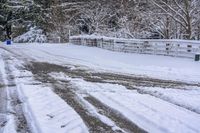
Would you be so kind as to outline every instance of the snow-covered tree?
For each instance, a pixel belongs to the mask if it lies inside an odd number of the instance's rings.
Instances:
[[[177,24],[175,25],[179,25],[179,31],[180,29],[183,35],[184,33],[185,38],[190,39],[194,38],[195,36],[195,30],[194,30],[200,18],[198,17],[200,12],[199,11],[200,7],[199,6],[199,0],[151,0],[155,6],[162,10],[162,12],[165,14],[162,16],[167,16],[169,19],[169,17]]]
[[[80,15],[81,5],[83,3],[75,2],[67,2],[55,1],[57,0],[51,2],[54,3],[50,6],[51,7],[45,10],[47,10],[44,17],[45,19],[45,28],[48,35],[49,39],[55,42],[55,41],[59,41],[64,42],[68,41],[69,35],[71,31],[73,33],[76,29],[75,25],[76,21],[76,18]]]
[[[200,0],[128,0],[59,0],[0,0],[0,39],[4,38],[2,33],[5,23],[12,24],[12,37],[20,36],[34,28],[34,29],[43,31],[48,38],[48,40],[52,40],[59,41],[64,42],[68,41],[69,32],[72,35],[83,33],[92,34],[96,33],[101,35],[110,36],[130,38],[147,38],[151,37],[164,38],[168,39],[173,38],[200,39]],[[10,13],[12,14],[9,18]]]
[[[100,3],[98,2],[92,2],[84,7],[86,8],[82,10],[81,9],[80,16],[77,20],[77,24],[82,32],[88,33],[89,34],[98,33],[102,33],[106,32],[109,28],[108,24],[110,20],[114,17],[115,14],[112,11],[108,6],[104,6]]]
[[[117,23],[119,28],[118,28],[117,32],[117,36],[121,37],[130,38],[143,38],[147,36],[148,23],[146,23],[146,17],[144,14],[145,10],[148,10],[145,8],[148,8],[147,3],[147,1],[137,1],[131,0],[133,1],[126,0],[122,0],[119,5],[120,5],[118,10],[117,11],[118,16],[117,14],[118,19]]]
[[[29,31],[29,29],[35,25],[35,19],[39,12],[38,11],[33,0],[20,0],[16,1],[10,0],[4,0],[0,2],[0,4],[1,8],[0,9],[1,10],[0,14],[1,18],[0,21],[1,29],[3,26],[5,31],[7,29],[9,29],[4,27],[13,27],[12,28],[12,38],[14,38],[28,31]],[[1,36],[1,37],[3,41],[2,34]]]

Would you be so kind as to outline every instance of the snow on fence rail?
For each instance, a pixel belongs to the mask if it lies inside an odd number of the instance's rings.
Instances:
[[[70,43],[78,45],[90,46],[97,47],[109,50],[123,52],[132,53],[151,54],[160,55],[173,56],[180,57],[195,58],[195,54],[200,53],[200,41],[180,40],[165,40],[161,39],[157,40],[153,39],[128,39],[112,38],[96,36],[71,36],[70,39]]]

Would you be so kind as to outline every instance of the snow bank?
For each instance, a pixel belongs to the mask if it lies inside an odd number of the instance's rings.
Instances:
[[[26,117],[29,118],[29,123],[30,121],[31,125],[36,125],[34,129],[34,126],[33,128],[36,132],[47,133],[56,133],[54,132],[63,133],[67,133],[65,132],[72,133],[88,133],[88,132],[87,128],[82,120],[78,114],[57,95],[49,88],[47,87],[38,86],[28,85],[21,84],[19,90],[20,88],[20,93],[26,108],[25,109]]]
[[[6,119],[6,121],[5,126],[1,127],[1,125],[0,128],[0,132],[5,133],[17,133],[15,128],[15,124],[14,115],[12,114],[6,114],[6,112],[0,112],[0,116],[1,120],[0,119],[0,126],[1,124],[3,124],[4,120],[2,119]],[[5,68],[5,64],[2,58],[3,53],[4,55],[3,51],[0,50],[0,72],[1,76],[0,78],[3,78],[1,79],[0,80],[1,81],[5,84],[7,84],[8,80],[7,82]],[[5,111],[12,111],[9,99],[7,103],[7,107],[6,109],[8,110],[2,110]],[[7,91],[7,99],[11,98],[9,97],[9,93]],[[5,89],[7,89],[6,87]],[[3,102],[5,102],[4,100]]]
[[[198,87],[191,87],[187,89],[169,89],[171,88],[166,89],[155,87],[154,88],[150,87],[142,87],[144,88],[140,88],[140,91],[144,93],[149,94],[153,96],[158,97],[162,99],[170,102],[183,107],[198,113],[200,114],[200,88]]]
[[[31,28],[30,31],[27,32],[15,38],[14,37],[14,42],[19,43],[31,43],[35,42],[42,43],[47,42],[47,37],[44,35],[42,30],[41,29]]]
[[[20,99],[23,103],[23,107],[26,118],[33,132],[40,133],[67,133],[65,132],[72,133],[88,133],[88,130],[86,126],[81,118],[73,108],[71,107],[63,100],[56,94],[52,91],[52,88],[47,87],[32,79],[33,76],[29,71],[24,71],[19,73],[18,72],[19,76],[26,77],[28,78],[18,78],[17,81],[18,92],[20,97]],[[17,71],[15,73],[17,76]]]

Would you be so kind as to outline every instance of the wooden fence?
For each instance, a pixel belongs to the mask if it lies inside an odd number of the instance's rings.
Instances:
[[[158,39],[160,40],[142,39],[127,39],[111,38],[95,36],[71,36],[70,39],[70,43],[78,45],[82,45],[86,46],[97,47],[109,50],[121,52],[132,53],[150,54],[159,55],[172,56],[181,57],[194,58],[195,54],[199,54],[200,52],[200,41],[179,40],[164,40]]]

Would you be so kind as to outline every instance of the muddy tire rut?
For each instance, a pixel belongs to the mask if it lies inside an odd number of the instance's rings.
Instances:
[[[182,82],[177,81],[165,80],[157,79],[146,77],[142,77],[134,75],[128,76],[130,75],[124,75],[112,73],[103,73],[93,72],[85,70],[79,69],[71,69],[70,67],[57,65],[55,64],[51,64],[43,62],[31,62],[30,64],[25,67],[30,68],[34,68],[31,70],[33,73],[38,71],[42,72],[46,74],[53,72],[62,72],[72,78],[81,78],[85,80],[86,81],[98,83],[104,83],[119,84],[124,86],[128,89],[137,89],[138,85],[140,87],[154,87],[171,88],[184,89],[185,86],[191,86],[200,87],[200,84],[198,83],[193,83],[195,84]]]
[[[75,92],[71,91],[74,89],[69,87],[69,85],[61,86],[59,85],[61,84],[54,84],[55,93],[57,94],[69,104],[81,117],[87,126],[90,132],[93,133],[98,133],[103,132],[108,133],[112,133],[116,132],[111,129],[113,128],[104,123],[94,116],[88,112],[88,111],[81,103],[78,99],[78,98]]]
[[[5,126],[7,122],[6,115],[7,101],[7,97],[5,85],[1,84],[0,85],[0,129],[4,127]],[[3,83],[1,73],[0,75],[0,79],[1,83]]]
[[[94,133],[101,132],[109,133],[116,132],[123,132],[121,131],[113,131],[111,127],[104,123],[94,116],[87,110],[79,99],[76,93],[77,88],[73,86],[68,82],[59,81],[48,75],[53,72],[57,73],[61,72],[72,78],[81,78],[86,81],[98,83],[104,83],[119,84],[124,86],[128,89],[136,89],[137,91],[137,86],[152,87],[159,87],[166,88],[170,87],[175,88],[184,88],[184,86],[199,86],[199,84],[192,84],[175,81],[155,79],[144,77],[129,76],[110,73],[101,73],[91,72],[86,70],[76,69],[72,69],[67,66],[63,66],[41,62],[32,62],[24,67],[33,73],[36,79],[43,83],[50,85],[54,88],[55,93],[57,94],[71,106],[81,117],[85,123],[88,127],[90,132]],[[99,113],[109,118],[119,127],[125,131],[130,132],[147,132],[142,129],[127,119],[121,114],[117,111],[105,105],[93,97],[89,95],[84,98],[99,111]]]
[[[52,69],[56,68],[55,66],[53,67],[46,66],[48,71],[44,71],[38,68],[38,66],[35,70],[34,68],[29,66],[28,69],[32,71],[35,77],[35,79],[39,80],[41,82],[51,86],[52,87],[53,87],[55,93],[59,95],[60,97],[78,113],[83,120],[86,125],[91,133],[98,133],[102,132],[107,133],[114,133],[116,132],[111,129],[113,128],[109,126],[101,121],[97,118],[91,114],[89,112],[82,104],[78,99],[78,98],[74,90],[69,83],[61,83],[48,76],[48,72],[52,72],[53,71]],[[60,70],[59,68],[55,70]]]
[[[90,103],[97,108],[99,113],[106,116],[111,119],[115,122],[117,126],[121,127],[123,129],[127,132],[142,133],[146,133],[146,131],[142,129],[135,124],[133,123],[122,115],[121,113],[116,110],[113,109],[105,105],[95,98],[91,96],[87,96],[89,97],[85,97],[85,101],[86,100]]]
[[[89,112],[80,99],[77,95],[77,89],[67,81],[63,82],[64,81],[59,81],[47,75],[52,72],[61,72],[70,71],[69,68],[45,63],[40,64],[37,62],[36,64],[32,64],[26,67],[28,69],[34,74],[36,79],[53,87],[55,93],[59,95],[62,99],[66,101],[66,103],[72,107],[81,117],[87,126],[89,130],[89,132],[94,133],[98,133],[102,132],[107,133],[121,133],[124,131],[118,130],[113,130],[111,126],[108,125],[103,122],[98,118]],[[99,102],[95,99],[89,96],[84,100],[86,100],[90,102],[94,107],[98,109],[102,109],[105,114],[101,114],[109,118],[116,123],[117,126],[128,132],[145,132],[145,131],[138,127],[133,123],[124,118],[124,117],[117,112],[106,106],[105,106]],[[77,72],[72,72],[69,76],[83,77],[83,73],[80,75],[75,75],[79,73]]]
[[[11,114],[14,115],[15,122],[16,126],[16,131],[19,133],[31,133],[31,131],[30,130],[22,108],[22,104],[21,100],[20,100],[18,95],[17,88],[15,81],[15,77],[12,73],[12,71],[10,67],[10,61],[12,61],[12,59],[5,55],[3,56],[3,60],[5,64],[5,71],[7,80],[7,84],[5,86],[8,92],[8,96],[9,96],[7,100],[10,102],[11,109],[7,110],[7,114]]]

